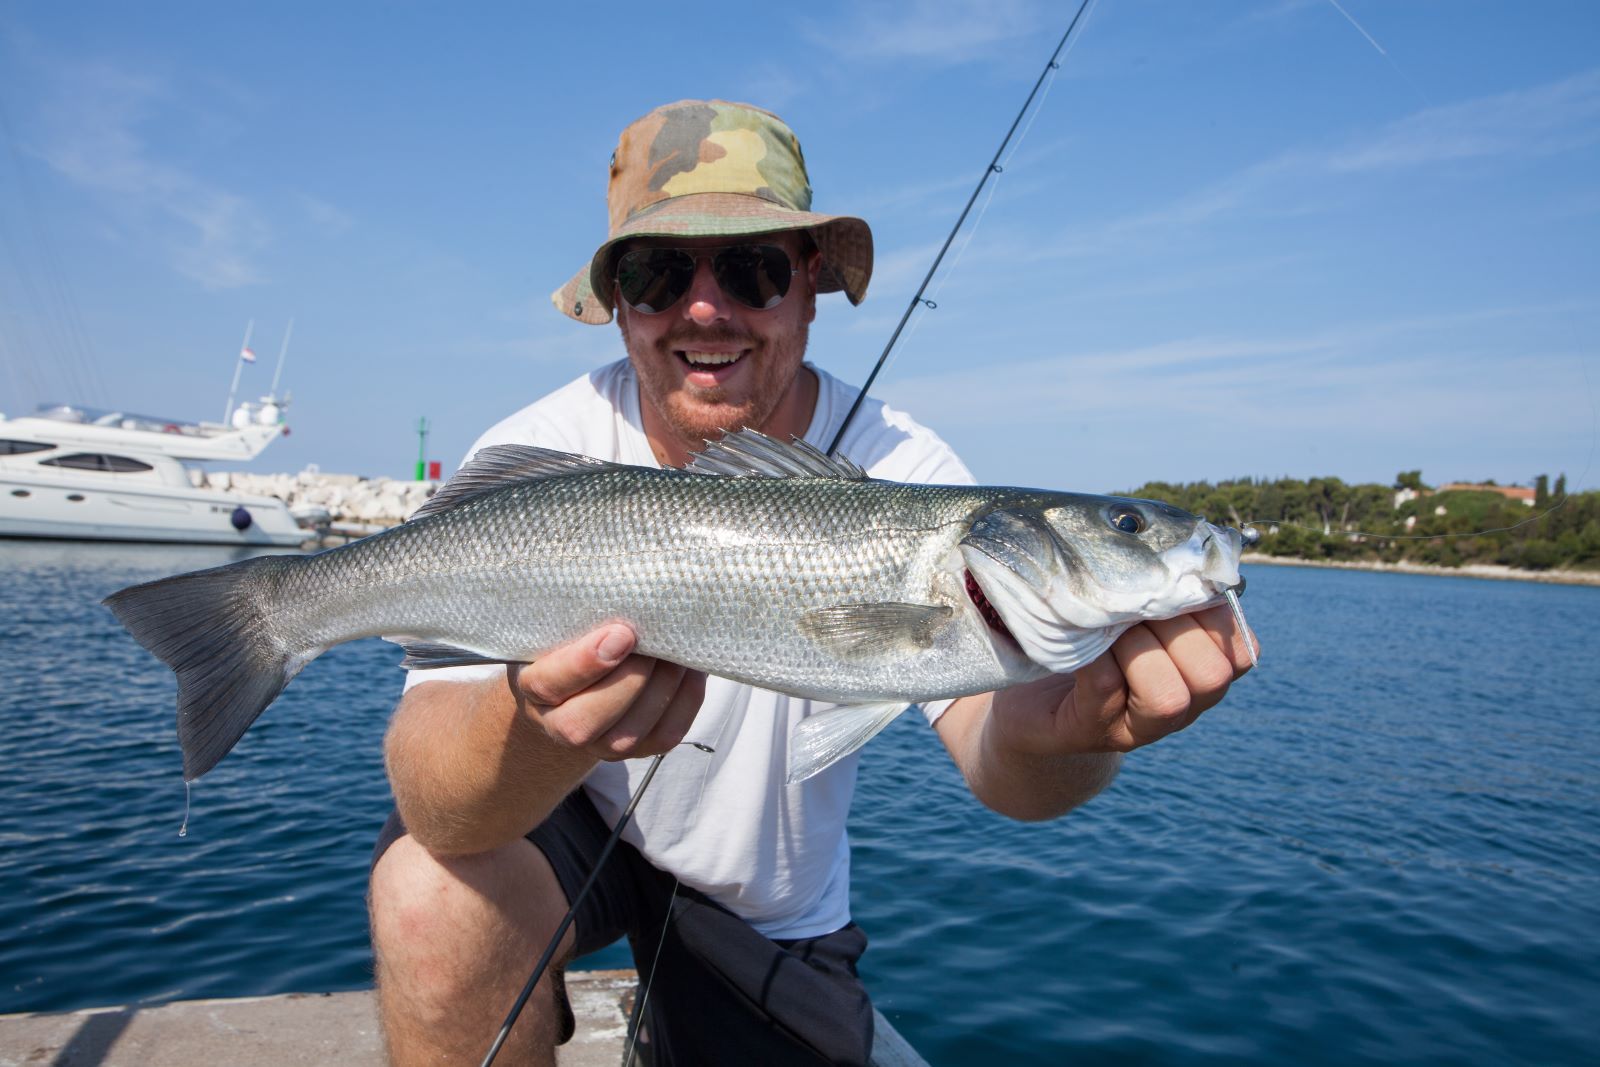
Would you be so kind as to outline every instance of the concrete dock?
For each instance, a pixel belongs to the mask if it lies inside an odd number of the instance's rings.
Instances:
[[[0,1067],[283,1067],[338,1064],[342,1067],[380,1067],[384,1062],[372,991],[175,1002],[156,1006],[113,1007],[69,1012],[0,1015]],[[559,1067],[616,1067],[621,1060],[636,977],[632,970],[568,972],[566,989],[578,1022],[575,1038],[557,1051]],[[873,1061],[877,1067],[928,1067],[879,1013]]]

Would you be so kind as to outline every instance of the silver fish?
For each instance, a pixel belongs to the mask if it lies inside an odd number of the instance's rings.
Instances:
[[[178,674],[178,730],[187,781],[214,767],[298,672],[330,646],[377,635],[405,646],[407,669],[527,661],[607,621],[625,621],[637,632],[637,652],[783,693],[848,706],[803,719],[791,740],[790,780],[805,778],[859,747],[913,702],[983,692],[1078,668],[1102,654],[1130,625],[1207,608],[1239,584],[1240,534],[1159,502],[1015,488],[905,484],[873,480],[851,462],[745,430],[708,446],[686,470],[642,469],[524,445],[484,448],[406,524],[314,555],[261,557],[130,587],[104,601],[134,637]]]

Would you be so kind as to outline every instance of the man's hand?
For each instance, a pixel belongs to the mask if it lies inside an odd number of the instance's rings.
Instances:
[[[989,695],[959,699],[938,721],[938,730],[974,791],[989,807],[1018,819],[1055,818],[1096,794],[1114,777],[1121,754],[1184,729],[1223,698],[1231,684],[1251,668],[1249,635],[1242,634],[1225,605],[1172,619],[1138,624],[1122,635],[1107,653],[1072,675],[1057,675]]]
[[[608,624],[514,671],[513,684],[520,710],[556,743],[606,762],[664,753],[681,743],[700,708],[707,678],[703,672],[631,653],[637,639],[628,625]]]
[[[475,682],[425,682],[407,691],[392,719],[386,745],[386,761],[397,806],[411,835],[434,855],[459,855],[489,851],[521,836],[547,816],[599,761],[662,753],[680,743],[698,711],[705,688],[704,674],[631,653],[636,637],[626,624],[608,624],[551,652],[529,665],[507,668],[505,678]]]
[[[1071,675],[1060,675],[996,694],[991,726],[999,743],[1022,753],[1038,756],[1129,751],[1186,728],[1223,698],[1230,685],[1251,668],[1250,651],[1225,605],[1197,613],[1136,625],[1120,637],[1107,653]]]

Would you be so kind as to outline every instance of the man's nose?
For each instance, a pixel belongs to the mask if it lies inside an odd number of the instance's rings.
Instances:
[[[685,302],[685,315],[699,326],[708,326],[716,322],[728,320],[729,314],[727,299],[713,274],[709,257],[703,257],[697,260],[694,277]]]

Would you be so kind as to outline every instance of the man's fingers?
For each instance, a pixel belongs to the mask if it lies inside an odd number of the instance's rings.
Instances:
[[[703,671],[685,670],[677,688],[645,742],[650,752],[666,752],[681,743],[693,724],[703,702],[706,684],[706,675]]]
[[[635,644],[635,636],[629,627],[618,623],[597,629],[544,655],[518,672],[517,684],[528,698],[538,704],[549,706],[561,704],[592,686],[614,670],[628,656]]]
[[[649,683],[656,660],[638,655],[628,657],[617,667],[592,685],[554,706],[538,705],[535,716],[547,733],[555,739],[572,747],[589,749],[598,758],[608,758],[604,747],[596,747],[603,737],[625,717]]]
[[[1115,656],[1107,654],[1101,656],[1078,670],[1074,676],[1070,697],[1074,711],[1072,732],[1084,738],[1090,750],[1124,751],[1134,746],[1122,724],[1128,696],[1122,670]]]
[[[1230,608],[1224,604],[1179,618],[1191,619],[1206,631],[1219,649],[1232,665],[1234,679],[1239,677],[1252,668],[1251,645],[1259,654],[1260,646],[1253,633],[1241,630]]]
[[[653,754],[643,749],[643,742],[652,735],[664,711],[677,691],[687,670],[680,665],[660,660],[646,660],[649,672],[639,690],[631,699],[624,714],[589,747],[598,758],[610,760]]]
[[[1149,623],[1150,629],[1160,641],[1188,690],[1190,706],[1185,726],[1222,698],[1238,672],[1226,649],[1231,634],[1219,634],[1194,616],[1181,617]]]
[[[1158,739],[1186,725],[1191,711],[1191,691],[1183,676],[1150,624],[1141,624],[1130,629],[1113,645],[1112,652],[1127,683],[1127,728],[1136,746]]]

